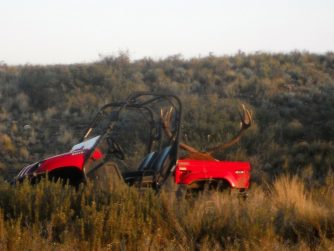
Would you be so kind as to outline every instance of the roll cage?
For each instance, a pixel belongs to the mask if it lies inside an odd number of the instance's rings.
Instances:
[[[178,154],[182,106],[178,97],[171,94],[159,94],[148,92],[138,92],[131,95],[123,101],[110,103],[102,107],[86,130],[81,140],[83,143],[95,137],[96,140],[86,153],[83,168],[85,178],[91,173],[108,164],[110,156],[120,159],[124,159],[124,149],[129,147],[123,144],[122,147],[114,136],[117,135],[117,124],[121,119],[124,113],[131,111],[141,115],[141,116],[148,126],[143,129],[148,131],[145,154],[141,159],[140,163],[137,163],[135,168],[122,173],[118,169],[117,172],[124,181],[131,185],[140,185],[151,186],[158,189],[168,177],[178,158]],[[163,109],[170,109],[171,107],[175,111],[172,121],[172,137],[166,138],[163,132],[160,114]],[[102,142],[107,142],[108,146],[107,153],[101,154],[105,157],[91,169],[92,160],[101,147]]]

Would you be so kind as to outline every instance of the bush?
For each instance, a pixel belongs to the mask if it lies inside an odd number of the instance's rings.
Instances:
[[[25,183],[13,187],[1,180],[0,185],[0,250],[39,250],[52,248],[56,250],[100,250],[117,249],[136,250],[140,249],[207,250],[255,250],[286,249],[325,248],[333,244],[334,232],[332,190],[334,177],[327,179],[327,185],[317,189],[307,190],[302,181],[296,177],[281,177],[270,187],[253,187],[247,200],[241,200],[234,194],[212,192],[187,199],[177,199],[173,192],[163,191],[159,196],[150,190],[140,192],[123,184],[110,183],[103,187],[94,182],[77,189],[57,183],[51,183],[45,180],[34,186]]]

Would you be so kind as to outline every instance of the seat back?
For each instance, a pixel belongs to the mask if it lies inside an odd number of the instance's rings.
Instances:
[[[144,171],[150,169],[150,168],[152,165],[154,161],[158,154],[157,152],[152,152],[148,153],[142,161],[137,169],[139,171]]]
[[[152,164],[152,170],[156,171],[154,172],[156,173],[160,172],[160,171],[169,161],[169,156],[171,152],[172,147],[171,146],[167,146],[161,151]]]

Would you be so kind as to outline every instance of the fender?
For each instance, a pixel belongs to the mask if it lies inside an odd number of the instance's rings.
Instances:
[[[83,166],[85,158],[85,153],[82,151],[75,151],[77,152],[72,152],[66,153],[59,155],[53,156],[42,161],[39,167],[36,171],[36,174],[40,174],[53,171],[59,168],[62,168],[68,166],[76,168],[82,172],[83,170]]]

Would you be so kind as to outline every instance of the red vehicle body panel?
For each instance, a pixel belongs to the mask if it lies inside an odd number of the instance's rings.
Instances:
[[[36,172],[36,174],[48,172],[50,172],[56,169],[63,167],[73,167],[77,168],[82,171],[83,166],[84,162],[84,157],[85,153],[83,151],[80,151],[76,152],[72,152],[54,156],[46,159],[41,162],[41,164]]]
[[[175,182],[178,184],[182,184],[189,185],[195,182],[203,180],[225,180],[229,183],[232,188],[242,189],[246,189],[249,187],[250,173],[251,167],[249,162],[216,161],[183,159],[185,160],[178,160],[175,171]]]
[[[87,154],[87,150],[77,150],[79,151],[75,151],[58,155],[54,156],[53,156],[42,161],[41,164],[36,172],[36,174],[48,172],[50,172],[56,169],[63,167],[72,167],[77,168],[81,171],[82,171],[84,163],[85,155]],[[101,158],[102,158],[102,154],[99,149],[96,149],[92,155],[90,159],[97,160]]]

